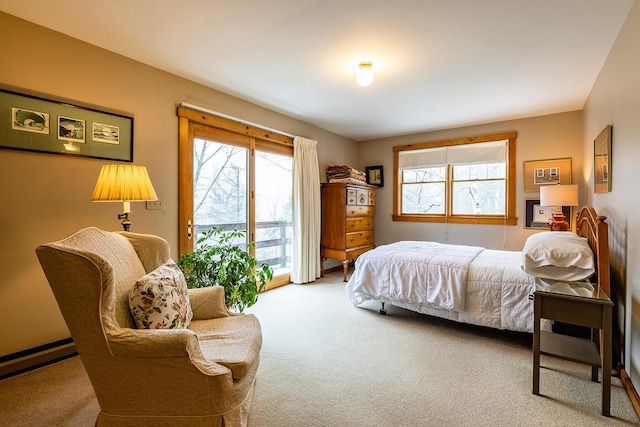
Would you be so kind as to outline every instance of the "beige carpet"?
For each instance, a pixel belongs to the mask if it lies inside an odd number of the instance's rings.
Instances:
[[[250,418],[250,426],[586,426],[637,425],[639,421],[618,379],[613,379],[611,418],[600,416],[601,384],[590,382],[590,367],[544,357],[541,375],[541,396],[531,395],[532,377],[531,335],[492,330],[454,323],[390,307],[388,316],[378,315],[379,303],[369,302],[355,308],[348,302],[340,271],[310,285],[292,285],[270,291],[260,296],[258,304],[249,310],[259,317],[263,326],[264,342]],[[80,360],[76,357],[29,373],[0,381],[0,426],[92,426],[99,409]]]

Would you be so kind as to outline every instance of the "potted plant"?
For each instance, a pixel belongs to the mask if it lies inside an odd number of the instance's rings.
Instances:
[[[243,250],[234,243],[238,238],[244,238],[246,231],[238,230],[226,231],[222,228],[215,227],[205,233],[198,239],[196,248],[192,253],[185,252],[179,259],[178,264],[185,276],[188,288],[196,288],[219,285],[225,289],[225,302],[230,309],[240,312],[256,303],[259,294],[265,287],[267,280],[271,280],[273,276],[272,268],[265,262],[259,266],[257,259],[248,253],[254,243],[247,244],[247,251]]]

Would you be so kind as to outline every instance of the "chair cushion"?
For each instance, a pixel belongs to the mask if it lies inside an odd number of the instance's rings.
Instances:
[[[138,280],[129,294],[129,304],[135,323],[139,329],[163,329],[186,328],[193,316],[188,297],[186,281],[182,272],[174,262],[170,261],[147,274]]]
[[[202,320],[195,320],[190,323],[189,329],[195,332],[198,337],[201,350],[205,358],[228,367],[232,372],[232,379],[243,379],[259,361],[259,356],[262,343],[262,337],[260,324],[257,318],[251,314],[241,314],[221,318]]]

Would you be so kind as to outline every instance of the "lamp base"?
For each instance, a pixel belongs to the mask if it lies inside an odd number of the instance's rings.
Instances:
[[[131,223],[131,222],[128,218],[128,212],[124,212],[126,213],[118,214],[118,219],[122,219],[122,222],[121,222],[124,231],[130,231]]]
[[[552,220],[549,225],[549,231],[569,231],[569,225],[564,215],[561,210],[556,210],[552,216]]]

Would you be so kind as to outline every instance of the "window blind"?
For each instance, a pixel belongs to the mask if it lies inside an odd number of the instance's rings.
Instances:
[[[400,168],[404,169],[421,168],[439,166],[443,166],[447,164],[455,165],[474,164],[482,164],[502,162],[506,162],[507,148],[508,140],[500,140],[480,143],[466,144],[404,151],[400,152],[398,162]]]

